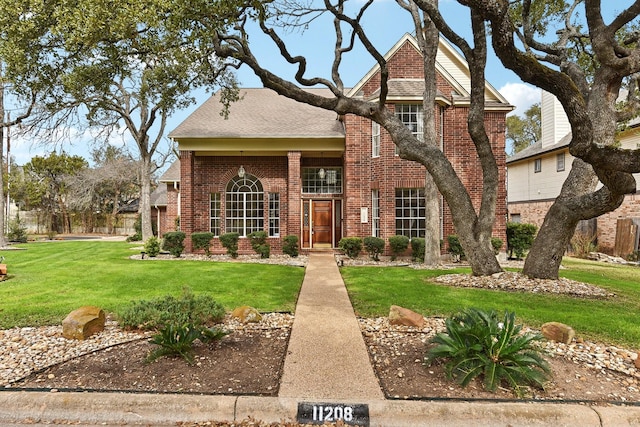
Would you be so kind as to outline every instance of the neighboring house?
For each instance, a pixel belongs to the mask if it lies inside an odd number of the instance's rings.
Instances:
[[[228,120],[221,115],[222,106],[216,93],[168,135],[178,143],[180,154],[180,179],[168,179],[167,224],[179,215],[181,230],[187,234],[186,250],[191,251],[190,235],[194,232],[211,231],[216,237],[232,231],[244,236],[262,229],[268,233],[272,252],[281,253],[281,238],[288,235],[298,236],[302,251],[335,248],[342,237],[393,236],[423,237],[425,233],[425,213],[424,190],[426,171],[422,165],[399,157],[388,133],[370,120],[353,115],[339,116],[335,113],[293,101],[270,90],[263,89],[241,89],[241,99],[231,105]],[[442,148],[469,189],[477,206],[481,199],[482,173],[473,144],[467,132],[466,123],[470,98],[470,77],[466,62],[450,45],[441,40],[437,60],[439,94],[435,105]],[[386,55],[390,72],[388,105],[420,138],[422,125],[423,61],[415,39],[407,33]],[[488,83],[485,123],[493,143],[501,177],[494,235],[504,239],[506,211],[505,164],[505,116],[513,107]],[[379,89],[379,70],[375,66],[348,92],[349,96],[376,101]],[[442,202],[440,238],[455,233],[448,207]],[[246,238],[240,240],[240,253],[253,253]],[[225,252],[217,238],[212,243],[212,251]],[[312,92],[330,95],[326,89],[308,89]]]
[[[571,139],[570,125],[559,101],[551,94],[542,92],[541,113],[542,135],[541,140],[507,159],[508,207],[510,221],[536,224],[540,227],[548,210],[560,192],[563,184],[569,173],[574,157],[568,152]],[[640,225],[640,193],[626,196],[622,206],[612,212],[590,221],[580,223],[579,230],[586,233],[595,233],[600,251],[621,256],[625,256],[638,249],[638,236],[633,224]],[[622,148],[638,148],[640,144],[640,121],[636,120],[628,125],[627,129],[618,135]],[[640,183],[640,174],[636,174],[636,181]]]
[[[180,162],[179,160],[172,163],[159,179],[158,185],[150,196],[151,212],[152,220],[155,226],[156,234],[160,237],[167,232],[179,230],[179,204]]]

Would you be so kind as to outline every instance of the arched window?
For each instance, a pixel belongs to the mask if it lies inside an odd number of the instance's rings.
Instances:
[[[246,236],[255,231],[260,231],[264,230],[264,203],[263,188],[259,180],[254,176],[247,174],[243,177],[236,176],[228,183],[226,191],[226,232],[237,232],[242,236]]]

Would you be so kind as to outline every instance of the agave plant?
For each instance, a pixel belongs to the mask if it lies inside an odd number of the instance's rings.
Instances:
[[[540,334],[522,333],[522,326],[515,323],[515,313],[506,312],[501,320],[495,311],[487,312],[472,308],[464,311],[446,320],[446,332],[436,335],[431,341],[437,345],[428,352],[427,357],[428,364],[437,359],[446,359],[445,368],[449,379],[455,379],[464,387],[477,376],[482,378],[485,389],[495,391],[500,384],[507,383],[519,397],[523,395],[525,385],[543,388],[550,372],[542,351],[535,343],[543,339]]]
[[[154,335],[150,341],[152,344],[156,344],[158,347],[150,352],[145,360],[149,363],[161,357],[166,356],[179,356],[186,360],[189,364],[193,364],[193,343],[198,339],[203,342],[209,342],[220,339],[226,335],[227,333],[217,328],[212,328],[198,327],[190,324],[179,326],[171,324],[161,329],[158,334]]]

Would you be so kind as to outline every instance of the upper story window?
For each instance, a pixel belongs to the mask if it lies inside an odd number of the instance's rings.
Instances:
[[[342,194],[342,167],[328,167],[323,168],[313,167],[302,168],[302,193],[321,194]]]
[[[557,170],[558,172],[566,170],[565,169],[565,153],[563,152],[564,153],[557,154],[557,158],[556,160],[557,166]]]
[[[381,128],[379,123],[372,121],[372,157],[379,157],[380,155]]]
[[[542,163],[542,159],[540,158],[534,160],[534,173],[538,173],[541,172]]]
[[[423,140],[423,133],[424,115],[423,106],[420,104],[395,104],[395,114],[411,131],[416,138],[421,141]]]
[[[228,183],[226,193],[226,211],[225,232],[237,232],[241,236],[246,236],[255,231],[264,231],[264,197],[263,188],[258,178],[249,174],[247,174],[242,177],[236,176]]]

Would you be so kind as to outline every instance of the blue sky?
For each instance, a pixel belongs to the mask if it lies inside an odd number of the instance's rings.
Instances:
[[[304,55],[308,60],[307,77],[330,77],[334,40],[332,22],[328,19],[320,19],[312,23],[307,30],[290,32],[284,35],[292,55]],[[403,35],[413,29],[409,14],[398,6],[394,0],[376,0],[364,23],[365,29],[372,42],[382,54],[386,53]],[[514,73],[504,68],[492,53],[489,58],[486,74],[487,80],[507,98],[516,107],[515,114],[523,114],[531,104],[540,101],[540,91],[536,88],[523,83]],[[262,61],[264,66],[282,76],[292,78],[295,68],[285,63],[271,43],[257,30],[250,34],[253,52]],[[346,56],[341,68],[341,75],[346,87],[352,86],[374,65],[374,61],[361,47]],[[440,6],[448,23],[470,41],[471,35],[468,10],[453,0],[440,0]],[[49,152],[53,148],[31,143],[21,138],[12,140],[12,153],[19,165],[29,161],[31,157]],[[198,90],[193,92],[197,100],[196,104],[171,116],[166,130],[165,135],[175,128],[210,95],[205,90]],[[68,153],[81,155],[88,159],[88,141],[92,138],[85,133],[77,138],[79,142],[63,147]],[[244,67],[238,71],[238,78],[242,87],[262,87],[259,80],[248,68]],[[120,145],[129,138],[125,135],[113,138],[113,145]],[[627,0],[616,2],[618,8],[630,2]],[[356,0],[355,5],[361,5],[360,0]],[[606,7],[612,8],[608,2]]]

